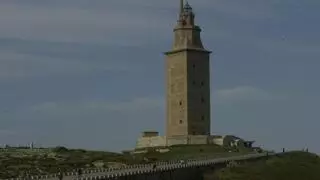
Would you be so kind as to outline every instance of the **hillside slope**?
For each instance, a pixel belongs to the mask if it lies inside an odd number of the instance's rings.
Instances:
[[[210,158],[219,157],[224,157],[238,155],[250,153],[254,153],[255,151],[251,148],[232,148],[224,147],[217,145],[176,145],[168,148],[169,152],[163,153],[156,152],[150,148],[148,153],[144,154],[137,155],[135,156],[141,159],[141,156],[149,158],[154,160],[158,160],[162,161],[180,159],[189,159],[207,157],[212,157]]]
[[[317,155],[305,152],[292,152],[285,154],[278,157],[273,157],[268,160],[240,165],[233,167],[226,168],[219,171],[215,174],[213,178],[207,178],[207,179],[230,180],[285,180],[320,180],[320,159]]]
[[[105,168],[108,162],[130,163],[131,159],[126,156],[122,154],[107,152],[93,151],[89,151],[78,149],[73,150],[64,148],[56,148],[54,149],[40,149],[36,150],[18,149],[12,149],[4,150],[0,151],[0,179],[9,178],[14,178],[24,176],[27,174],[32,175],[43,175],[51,173],[56,173],[60,171],[71,171],[77,168],[95,168],[97,164]]]
[[[168,152],[160,153],[153,150],[140,154],[115,153],[109,152],[93,151],[78,149],[68,149],[64,147],[59,147],[51,149],[40,149],[36,150],[20,149],[9,149],[0,151],[0,179],[23,177],[27,174],[30,175],[43,175],[53,173],[57,173],[60,171],[65,172],[69,172],[78,168],[100,168],[126,166],[126,164],[139,163],[151,163],[155,161],[164,161],[178,159],[185,159],[205,157],[209,156],[212,157],[222,157],[236,155],[250,152],[253,150],[247,149],[242,149],[235,152],[235,150],[214,145],[196,145],[192,146],[176,146],[168,148]]]

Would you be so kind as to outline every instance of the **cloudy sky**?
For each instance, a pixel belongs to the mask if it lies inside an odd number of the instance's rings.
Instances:
[[[25,144],[33,141],[44,146],[65,145],[71,147],[77,147],[115,151],[132,148],[143,130],[157,130],[163,133],[165,124],[164,97],[164,57],[162,53],[172,47],[172,29],[176,21],[178,9],[178,0],[16,0],[0,0],[0,144]],[[205,46],[214,52],[211,59],[212,113],[212,134],[234,134],[250,140],[256,140],[258,145],[271,149],[279,150],[283,147],[298,149],[308,146],[311,151],[320,152],[320,145],[318,139],[320,135],[320,82],[320,35],[319,14],[320,1],[316,0],[189,0],[196,14],[196,21],[203,29],[202,38]]]

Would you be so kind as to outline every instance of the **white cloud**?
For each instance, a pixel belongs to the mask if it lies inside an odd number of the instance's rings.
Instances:
[[[23,3],[15,1],[8,1],[0,2],[0,22],[1,26],[0,33],[2,37],[12,37],[53,41],[76,42],[99,42],[103,43],[127,45],[144,45],[149,38],[156,36],[168,37],[177,17],[179,1],[172,2],[171,0],[158,1],[156,0],[143,0],[133,1],[129,0],[105,1],[94,0],[89,2],[80,0],[77,1],[71,0],[65,1],[56,1],[53,3],[48,1],[42,2],[33,2]],[[201,10],[206,8],[216,12],[222,13],[236,17],[242,16],[246,18],[257,18],[271,15],[270,11],[266,3],[247,3],[230,2],[219,0],[213,1],[203,0],[190,2],[201,17]],[[216,28],[209,31],[214,31],[223,31]]]
[[[85,99],[80,101],[60,102],[48,102],[40,103],[16,113],[18,117],[30,119],[30,121],[22,123],[29,124],[37,124],[37,128],[42,128],[36,132],[30,127],[25,130],[25,134],[34,136],[45,131],[48,135],[36,140],[40,142],[47,142],[47,137],[57,144],[67,143],[67,141],[56,138],[68,134],[69,144],[76,145],[79,147],[95,144],[89,140],[94,138],[98,141],[112,142],[121,139],[127,143],[126,145],[122,144],[117,147],[109,146],[113,148],[126,148],[134,146],[135,138],[139,135],[141,131],[148,129],[156,130],[162,132],[165,125],[165,97],[140,97],[122,101],[116,101]],[[244,103],[247,101],[274,100],[274,95],[257,88],[246,86],[242,86],[231,89],[224,89],[214,92],[213,102],[224,103],[231,106],[233,102]],[[83,137],[83,132],[87,132],[91,134],[85,137],[88,142],[79,140],[75,142],[74,138]],[[105,147],[105,144],[96,144],[95,146],[100,148]],[[62,133],[59,135],[55,134],[56,130]],[[215,123],[215,133],[216,131],[216,121]],[[73,133],[70,135],[71,128]],[[222,122],[221,118],[219,121]],[[62,124],[63,128],[61,129]]]
[[[148,98],[145,97],[141,98],[135,98],[130,101],[118,102],[114,103],[106,102],[89,102],[87,106],[92,109],[105,109],[111,111],[129,112],[133,112],[146,111],[152,109],[160,109],[164,107],[164,103],[162,98]]]
[[[61,113],[66,112],[70,113],[77,112],[89,111],[100,112],[110,112],[133,113],[144,113],[151,110],[157,110],[165,108],[165,97],[138,97],[130,100],[122,101],[115,101],[117,102],[108,101],[86,100],[74,102],[47,102],[39,104],[32,106],[29,110],[36,112],[50,112]],[[213,92],[213,103],[230,103],[235,102],[258,101],[268,101],[273,100],[280,97],[266,91],[262,89],[257,88],[248,86],[239,86],[234,88],[217,90]]]
[[[204,6],[204,8],[207,4],[207,7],[211,9],[213,11],[233,16],[233,18],[252,19],[264,19],[269,18],[273,16],[275,12],[272,9],[271,3],[269,0],[268,2],[259,0],[257,1],[246,0],[238,1],[213,0],[203,0],[205,1],[201,1],[198,3]]]
[[[266,50],[276,54],[275,52],[285,52],[291,54],[301,54],[308,55],[312,54],[313,55],[315,54],[320,55],[320,44],[314,44],[307,42],[308,43],[298,42],[293,40],[287,39],[284,34],[284,36],[276,38],[270,40],[270,39],[258,37],[253,37],[258,41],[253,42],[256,46],[260,47],[260,49]],[[311,58],[301,59],[303,60],[307,60],[305,59],[311,60]]]
[[[107,147],[112,150],[116,150],[134,147],[135,140],[143,130],[150,129],[157,130],[161,132],[163,128],[165,120],[163,111],[164,107],[163,99],[154,97],[143,97],[141,98],[134,98],[130,100],[114,102],[110,101],[94,100],[86,100],[75,102],[51,102],[41,103],[20,111],[16,114],[23,119],[31,119],[27,122],[21,122],[25,124],[36,124],[38,129],[34,131],[34,127],[28,127],[24,129],[25,134],[32,136],[37,142],[48,143],[53,143],[57,144],[66,143],[71,146],[84,147],[97,147],[100,149]],[[46,135],[38,137],[37,134],[43,134],[45,130]],[[90,133],[84,137],[83,133]],[[61,132],[57,136],[56,131],[57,131]],[[103,143],[96,143],[98,142],[105,142]],[[111,145],[112,142],[116,144]]]
[[[59,104],[55,102],[43,102],[45,103],[38,104],[30,107],[30,110],[33,111],[37,112],[40,111],[49,111],[57,109],[59,106]],[[60,106],[61,108],[61,105]]]
[[[0,23],[3,28],[1,28],[0,33],[2,37],[12,37],[43,40],[69,42],[99,42],[117,44],[129,44],[138,45],[144,42],[135,37],[138,35],[142,36],[146,34],[140,32],[145,30],[160,32],[167,28],[169,21],[173,22],[168,15],[160,16],[151,13],[146,16],[146,12],[140,11],[136,11],[133,9],[124,9],[118,6],[112,7],[105,4],[104,9],[99,8],[91,9],[69,7],[57,6],[49,7],[29,6],[27,5],[0,3]],[[128,38],[128,30],[130,30],[130,38]]]
[[[139,98],[134,98],[130,100],[114,102],[110,101],[106,101],[86,100],[74,102],[47,102],[35,105],[30,108],[29,107],[29,111],[40,113],[69,114],[80,112],[101,112],[110,113],[114,112],[119,113],[119,112],[124,114],[127,113],[132,114],[137,113],[141,114],[146,113],[146,114],[150,111],[157,111],[165,108],[165,97],[159,97],[158,98],[152,97],[141,97]],[[274,100],[277,96],[258,88],[247,86],[240,86],[235,88],[227,89],[221,89],[213,92],[213,103],[231,103],[236,102],[259,101],[265,101]]]
[[[15,132],[10,130],[0,129],[0,135],[6,136],[9,135],[14,135],[17,133]]]
[[[93,72],[98,70],[103,71],[125,71],[129,70],[129,66],[127,66],[117,63],[119,62],[108,61],[97,63],[98,62],[93,63],[90,61],[83,61],[72,59],[54,58],[43,56],[33,55],[13,52],[7,51],[0,51],[0,79],[3,78],[7,79],[10,78],[17,78],[39,76],[68,74],[81,73],[88,73]]]
[[[57,113],[68,113],[89,111],[92,112],[110,112],[133,113],[138,113],[142,112],[143,113],[152,110],[156,109],[156,110],[160,109],[164,107],[164,99],[160,98],[140,97],[142,98],[134,98],[130,100],[124,101],[115,102],[101,101],[93,101],[67,102],[47,102],[35,105],[29,109],[34,112]]]
[[[213,93],[213,102],[222,103],[242,102],[245,101],[265,101],[272,100],[276,97],[274,95],[268,92],[258,88],[247,86],[239,86],[234,88],[228,89],[224,89],[218,90]]]

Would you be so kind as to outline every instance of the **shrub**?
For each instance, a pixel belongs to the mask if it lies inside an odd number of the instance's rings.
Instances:
[[[68,152],[68,149],[66,147],[60,146],[58,146],[54,148],[53,151],[53,152],[60,153],[64,152]]]

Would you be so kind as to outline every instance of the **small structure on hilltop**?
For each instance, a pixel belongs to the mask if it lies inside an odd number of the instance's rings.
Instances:
[[[153,131],[144,131],[146,132],[142,132],[142,136],[138,139],[136,146],[137,149],[149,147],[162,147],[166,146],[166,137],[164,136],[159,136],[159,132]]]
[[[213,144],[220,145],[220,146],[237,147],[241,147],[252,148],[252,143],[253,145],[254,141],[247,141],[239,137],[231,135],[226,135],[224,136],[217,136],[213,137]]]
[[[34,149],[34,144],[35,143],[31,142],[29,147],[31,148],[29,149]]]

